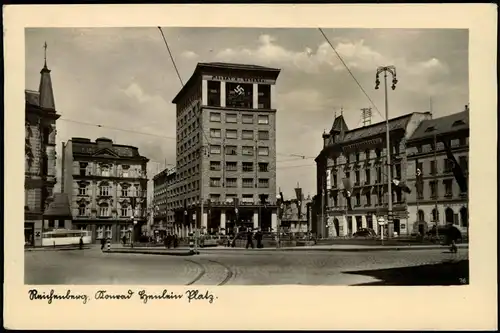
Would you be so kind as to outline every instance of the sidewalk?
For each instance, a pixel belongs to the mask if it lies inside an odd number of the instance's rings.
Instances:
[[[80,250],[79,246],[74,246],[68,247],[70,246],[66,247],[35,247],[25,248],[24,250],[25,252],[40,251],[65,251]],[[81,249],[83,250],[87,250],[92,248],[89,246],[85,246]]]
[[[351,245],[317,245],[313,246],[287,247],[278,248],[270,247],[260,249],[253,249],[256,251],[310,251],[328,251],[351,252],[391,251],[417,250],[448,249],[448,246],[436,245],[413,245],[389,246]],[[186,256],[192,255],[188,247],[182,247],[174,249],[143,247],[134,247],[133,249],[126,247],[112,247],[110,253],[125,253],[148,254],[165,255]],[[235,247],[235,248],[219,246],[220,247],[214,247],[198,248],[199,253],[205,253],[221,251],[250,251],[243,247]],[[468,244],[459,244],[456,246],[460,249],[468,249]]]

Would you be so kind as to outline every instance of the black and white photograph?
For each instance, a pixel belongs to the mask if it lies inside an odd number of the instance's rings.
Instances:
[[[174,26],[151,21],[149,25],[81,26],[24,26],[24,83],[25,144],[24,157],[24,253],[20,261],[30,300],[52,299],[61,306],[77,295],[80,287],[96,287],[91,296],[99,300],[125,299],[137,292],[133,286],[163,286],[163,294],[149,299],[176,299],[174,286],[189,287],[190,299],[216,302],[218,287],[348,287],[347,291],[371,286],[456,288],[457,294],[474,283],[473,258],[469,266],[469,247],[477,225],[496,227],[494,221],[474,218],[471,189],[478,173],[471,165],[484,162],[471,145],[480,138],[482,129],[471,130],[474,117],[490,112],[471,101],[471,31],[467,28],[412,27],[244,26]],[[116,294],[101,288],[111,286]]]

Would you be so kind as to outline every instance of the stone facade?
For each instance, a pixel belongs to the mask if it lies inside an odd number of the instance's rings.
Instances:
[[[115,144],[108,138],[99,138],[94,142],[85,138],[73,138],[66,143],[63,143],[63,170],[62,189],[70,198],[71,209],[73,214],[73,228],[90,231],[93,241],[97,242],[104,237],[111,238],[112,242],[120,242],[125,235],[127,239],[136,239],[140,236],[142,226],[147,223],[147,183],[146,166],[148,159],[140,155],[136,147]],[[133,230],[133,234],[129,233]]]
[[[41,246],[44,216],[44,212],[50,203],[56,181],[56,120],[61,116],[56,113],[50,72],[46,64],[41,71],[39,91],[25,90],[25,221],[24,225],[25,245],[34,246]]]
[[[166,232],[173,232],[174,218],[174,213],[172,209],[172,200],[174,196],[174,187],[176,183],[176,172],[175,168],[170,168],[162,171],[153,178],[153,227],[152,225],[153,232],[159,236],[166,234]]]

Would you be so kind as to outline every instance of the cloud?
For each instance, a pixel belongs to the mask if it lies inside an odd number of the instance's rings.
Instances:
[[[182,51],[181,55],[183,58],[190,59],[190,60],[198,58],[199,56],[198,54],[192,51],[188,50],[183,52]]]

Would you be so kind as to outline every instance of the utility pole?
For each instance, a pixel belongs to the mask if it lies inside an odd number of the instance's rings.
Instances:
[[[392,66],[377,67],[376,78],[376,84],[375,89],[379,89],[380,82],[379,77],[379,73],[384,73],[384,84],[385,106],[386,128],[386,139],[387,161],[388,193],[388,210],[387,215],[388,229],[388,239],[390,236],[390,229],[389,227],[392,222],[393,218],[392,205],[392,186],[391,172],[392,170],[391,159],[390,130],[389,125],[388,95],[387,84],[387,75],[388,71],[393,77],[392,84],[392,90],[395,90],[398,81],[396,77],[396,68]]]

